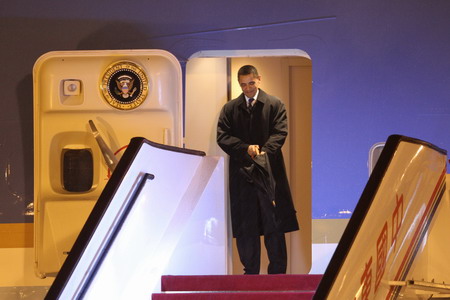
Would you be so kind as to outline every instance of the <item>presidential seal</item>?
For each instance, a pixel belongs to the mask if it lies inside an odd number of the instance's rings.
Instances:
[[[129,110],[134,109],[141,105],[145,100],[149,90],[147,77],[142,67],[130,61],[120,61],[109,66],[106,70],[101,79],[101,91],[104,98],[112,107],[122,110]]]

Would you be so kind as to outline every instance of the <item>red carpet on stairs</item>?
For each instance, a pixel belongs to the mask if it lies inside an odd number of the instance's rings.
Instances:
[[[161,293],[156,293],[152,295],[152,300],[188,299],[196,299],[200,300],[207,299],[247,299],[251,300],[256,299],[260,300],[271,299],[288,299],[311,300],[316,289],[323,275],[287,275],[281,274],[279,275],[216,275],[194,276],[173,276],[167,275],[162,277],[161,288]]]

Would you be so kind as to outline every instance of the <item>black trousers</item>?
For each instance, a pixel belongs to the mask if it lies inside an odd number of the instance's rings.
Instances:
[[[287,256],[285,236],[283,232],[274,232],[264,236],[264,242],[267,252],[269,260],[268,274],[285,274],[287,267]],[[260,270],[261,243],[259,234],[256,236],[251,236],[237,237],[236,239],[237,247],[240,258],[240,260],[244,267],[244,274],[259,274]]]

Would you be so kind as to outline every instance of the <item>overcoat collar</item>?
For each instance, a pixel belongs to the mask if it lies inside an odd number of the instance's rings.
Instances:
[[[261,89],[259,89],[259,93],[258,96],[257,101],[254,105],[258,105],[258,102],[260,102],[263,104],[265,104],[267,100],[267,94]],[[239,107],[247,111],[247,104],[246,99],[244,93],[240,93],[242,94],[236,99],[239,101]]]

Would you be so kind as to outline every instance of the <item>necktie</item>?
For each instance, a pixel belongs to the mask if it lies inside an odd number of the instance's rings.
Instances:
[[[251,108],[252,108],[252,103],[255,99],[254,98],[250,98],[248,101],[248,107]]]

